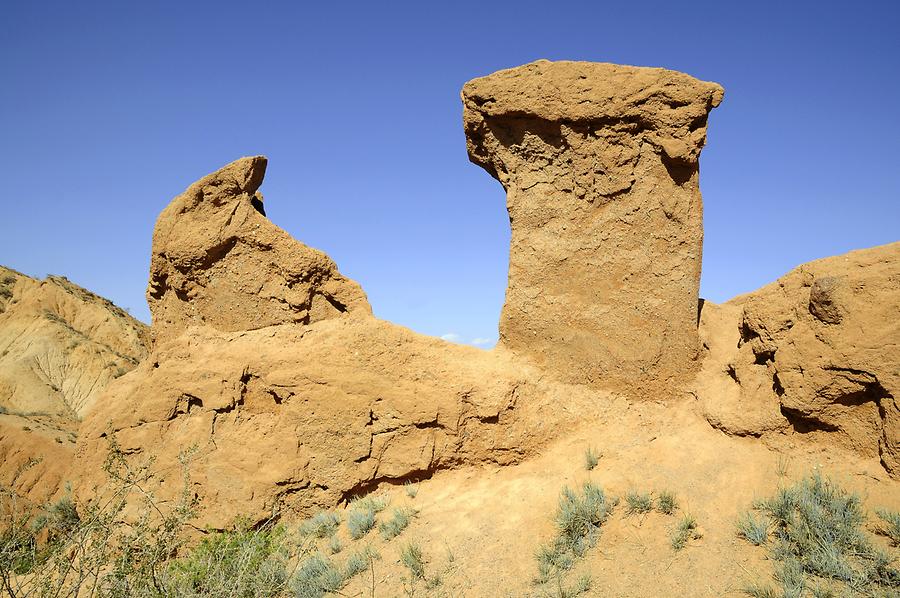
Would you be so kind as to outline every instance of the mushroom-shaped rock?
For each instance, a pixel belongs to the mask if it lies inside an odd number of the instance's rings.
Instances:
[[[177,333],[191,324],[203,324],[227,332],[257,329],[276,324],[292,322],[306,324],[350,313],[371,314],[371,309],[361,286],[340,274],[334,262],[326,255],[301,243],[267,219],[262,208],[263,197],[257,191],[263,180],[267,162],[264,156],[240,159],[201,179],[172,201],[159,217],[154,232],[149,286],[147,296],[153,319],[153,338]]]
[[[584,383],[630,392],[664,388],[686,382],[694,372],[698,350],[697,321],[702,245],[702,205],[698,182],[698,158],[705,141],[708,112],[724,97],[722,87],[674,71],[597,63],[540,61],[470,81],[463,89],[464,121],[470,159],[499,180],[506,190],[512,234],[507,295],[500,322],[500,344],[569,383]]]

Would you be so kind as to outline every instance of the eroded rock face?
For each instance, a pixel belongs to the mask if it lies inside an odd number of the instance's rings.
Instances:
[[[287,322],[305,324],[346,314],[368,314],[372,311],[360,286],[340,275],[335,264],[328,256],[295,240],[265,217],[262,195],[257,192],[264,175],[267,162],[263,156],[240,159],[198,181],[173,200],[161,214],[154,230],[150,279],[147,296],[153,319],[153,337],[176,334],[191,324],[204,324],[223,331],[249,330]]]
[[[758,436],[773,430],[798,432],[841,444],[879,459],[894,476],[900,475],[900,411],[897,400],[900,390],[900,242],[806,263],[768,286],[720,306],[704,305],[700,327],[709,351],[698,385],[710,421],[727,432]]]
[[[692,377],[698,349],[697,310],[702,244],[702,207],[698,181],[698,158],[705,141],[708,112],[722,100],[723,88],[674,71],[593,63],[540,61],[468,82],[462,92],[469,158],[499,180],[505,189],[512,232],[508,288],[500,325],[500,344],[563,380],[628,391],[671,390]]]
[[[597,391],[542,381],[542,375],[503,352],[490,353],[424,336],[374,318],[358,285],[340,276],[328,257],[291,239],[256,210],[252,203],[262,175],[260,158],[239,160],[198,182],[166,208],[156,227],[150,293],[155,339],[152,351],[135,373],[110,386],[103,400],[104,409],[91,412],[82,426],[77,453],[78,493],[86,497],[105,482],[101,470],[111,434],[132,460],[153,457],[163,467],[154,480],[154,492],[162,501],[177,495],[181,479],[177,465],[179,453],[196,448],[190,476],[205,506],[198,524],[224,529],[238,516],[262,519],[277,511],[307,514],[364,492],[378,483],[404,481],[459,463],[513,463],[528,455],[597,401]],[[553,415],[562,396],[567,398],[566,413]]]
[[[106,385],[131,371],[148,354],[149,328],[108,301],[56,275],[39,280],[0,266],[0,483],[38,502],[54,494],[67,474],[75,444],[78,422],[96,403]]]

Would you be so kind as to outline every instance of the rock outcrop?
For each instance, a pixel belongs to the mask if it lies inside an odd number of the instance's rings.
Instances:
[[[900,476],[900,337],[900,242],[806,263],[770,285],[720,306],[705,303],[701,315],[701,330],[708,352],[697,390],[711,423],[730,433],[759,436],[772,431],[794,431],[813,436],[830,443],[838,443],[869,456],[878,457],[891,475]]]
[[[707,114],[723,99],[723,88],[674,71],[593,63],[540,61],[471,81],[463,87],[464,121],[470,159],[499,180],[506,190],[512,234],[507,295],[500,322],[500,344],[562,380],[656,397],[663,391],[668,394],[693,377],[698,350],[697,309],[702,246],[702,209],[698,177],[698,157],[706,139]]]
[[[108,388],[101,410],[92,411],[82,426],[77,455],[80,495],[87,496],[104,482],[100,469],[113,434],[123,451],[136,460],[153,455],[161,468],[153,491],[164,501],[179,491],[178,453],[194,448],[191,479],[205,506],[199,523],[216,528],[226,528],[238,515],[262,519],[274,511],[306,513],[334,505],[383,482],[394,483],[429,475],[433,470],[463,463],[512,463],[526,456],[596,402],[597,391],[542,381],[540,375],[505,352],[490,353],[424,336],[374,318],[358,285],[341,277],[328,257],[295,241],[252,207],[265,158],[240,159],[196,183],[163,212],[154,235],[154,262],[148,294],[153,314],[154,344],[150,355],[135,372]],[[559,398],[566,397],[566,409],[559,410]]]
[[[41,281],[0,266],[0,482],[35,500],[41,500],[54,493],[66,475],[74,447],[79,420],[94,406],[105,387],[112,381],[131,371],[147,353],[149,342],[148,328],[108,301],[58,276],[50,276]]]
[[[176,455],[192,448],[191,482],[206,508],[197,524],[224,529],[239,515],[262,520],[274,512],[308,514],[385,483],[397,483],[460,464],[517,462],[597,410],[612,393],[672,400],[689,388],[703,400],[709,421],[728,432],[750,434],[812,429],[834,431],[853,448],[880,457],[896,472],[897,264],[895,246],[807,265],[768,288],[720,307],[705,303],[698,334],[698,294],[702,233],[697,161],[705,139],[707,114],[722,99],[722,88],[675,72],[610,65],[543,61],[469,82],[463,92],[470,157],[498,178],[507,190],[512,233],[509,284],[498,349],[490,352],[450,344],[374,318],[361,287],[341,275],[330,258],[292,238],[265,218],[260,193],[266,158],[243,158],[198,181],[167,207],[156,223],[148,298],[153,316],[153,348],[134,372],[110,384],[80,429],[75,466],[80,497],[103,485],[101,466],[113,435],[129,459],[156,458],[157,473],[147,489],[163,500],[177,495],[182,480]],[[702,336],[706,350],[700,377],[695,379]]]
[[[204,324],[226,332],[255,329],[287,322],[307,324],[347,313],[371,314],[371,308],[360,286],[340,275],[334,262],[323,253],[299,243],[264,217],[263,196],[257,192],[266,170],[266,158],[258,156],[238,160],[193,184],[181,195],[175,198],[160,215],[154,231],[148,301],[152,313],[154,338],[164,335],[176,335],[190,324]]]

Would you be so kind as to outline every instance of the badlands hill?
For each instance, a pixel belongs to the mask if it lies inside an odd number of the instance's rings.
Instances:
[[[106,385],[133,369],[147,355],[149,344],[148,328],[108,301],[58,276],[49,276],[41,282],[7,268],[0,267],[0,480],[9,484],[18,470],[30,459],[42,459],[41,463],[18,479],[17,489],[37,500],[48,498],[69,475],[68,467],[81,420],[94,406]]]
[[[620,497],[633,489],[672,489],[701,523],[688,552],[674,554],[665,538],[669,520],[655,514],[609,522],[600,553],[584,564],[611,596],[722,595],[735,589],[738,577],[771,571],[760,553],[738,546],[733,522],[755,499],[774,491],[790,463],[797,479],[817,466],[888,509],[900,507],[900,322],[900,242],[801,265],[768,287],[717,306],[698,296],[703,230],[698,166],[710,111],[723,100],[723,88],[673,71],[602,64],[540,61],[469,82],[461,92],[469,157],[504,185],[512,232],[508,287],[497,346],[492,352],[450,344],[375,318],[363,290],[326,255],[295,240],[266,218],[260,191],[268,161],[262,156],[242,158],[197,181],[168,205],[156,223],[147,296],[154,322],[149,332],[115,307],[56,277],[40,283],[12,272],[0,322],[1,450],[18,458],[44,456],[55,463],[52,473],[35,467],[25,490],[51,497],[69,480],[80,502],[103,493],[104,464],[113,437],[130,462],[156,461],[148,486],[161,501],[176,501],[183,486],[178,455],[192,453],[190,489],[203,506],[194,525],[209,530],[227,530],[236,520],[299,519],[346,505],[357,496],[418,482],[420,514],[409,529],[431,547],[435,567],[446,543],[448,570],[462,571],[440,589],[450,595],[523,595],[530,592],[534,550],[553,532],[550,517],[562,486],[592,480]],[[379,582],[399,594],[402,567],[391,557]],[[48,411],[47,432],[21,431],[41,419],[25,411]],[[597,452],[599,467],[586,472],[581,462],[586,448]],[[0,470],[10,480],[12,463]]]

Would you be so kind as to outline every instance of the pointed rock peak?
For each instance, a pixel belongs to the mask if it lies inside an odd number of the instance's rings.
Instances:
[[[154,231],[150,278],[147,295],[152,316],[154,338],[176,333],[190,325],[205,325],[227,331],[247,330],[288,322],[305,324],[348,313],[372,313],[360,285],[343,277],[328,256],[297,241],[265,217],[262,195],[258,191],[266,171],[267,159],[262,156],[240,158],[194,183],[161,213]]]

